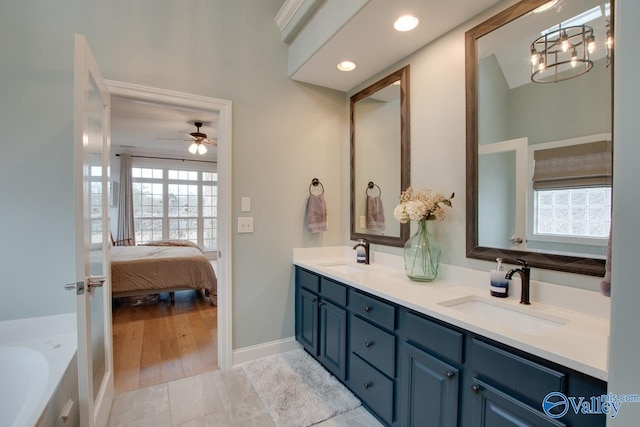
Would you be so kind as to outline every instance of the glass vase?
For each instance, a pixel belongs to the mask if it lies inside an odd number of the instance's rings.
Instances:
[[[438,242],[430,234],[428,230],[428,221],[424,220],[418,222],[418,231],[408,239],[404,246],[404,257],[406,274],[411,280],[425,282],[433,281],[438,275],[441,251]]]

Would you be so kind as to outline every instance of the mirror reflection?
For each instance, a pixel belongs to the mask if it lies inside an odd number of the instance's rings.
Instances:
[[[467,33],[467,40],[476,42],[476,56],[470,66],[475,76],[475,105],[468,105],[469,144],[473,144],[477,162],[475,243],[468,235],[468,249],[471,257],[477,257],[479,248],[491,248],[596,259],[604,259],[609,235],[611,215],[611,138],[612,18],[610,2],[601,0],[556,0],[545,2],[521,2]]]
[[[408,66],[377,82],[351,97],[351,239],[365,238],[374,243],[401,246],[406,239],[406,226],[395,220],[393,214],[400,192],[408,185],[408,101],[407,96],[408,80]]]

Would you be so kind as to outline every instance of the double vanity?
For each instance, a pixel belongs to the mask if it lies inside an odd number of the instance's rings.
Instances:
[[[414,283],[405,276],[401,257],[376,252],[371,255],[372,265],[357,264],[351,247],[294,249],[296,288],[296,338],[303,347],[362,400],[364,405],[383,423],[390,426],[483,426],[512,425],[557,426],[603,426],[607,415],[576,413],[571,407],[563,417],[555,419],[543,413],[542,403],[548,393],[559,392],[567,396],[590,398],[606,394],[609,302],[598,293],[531,281],[531,306],[519,305],[520,289],[517,280],[513,280],[509,298],[494,298],[489,295],[489,273],[443,264],[440,277],[432,283]]]

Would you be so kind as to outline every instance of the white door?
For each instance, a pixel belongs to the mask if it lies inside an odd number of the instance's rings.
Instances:
[[[111,320],[111,296],[109,250],[110,251],[107,183],[109,171],[110,127],[110,95],[84,36],[75,34],[74,104],[74,160],[76,272],[77,299],[79,392],[81,426],[85,427],[106,426],[114,394],[114,386]]]

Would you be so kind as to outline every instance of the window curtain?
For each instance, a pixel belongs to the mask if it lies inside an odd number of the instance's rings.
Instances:
[[[534,167],[533,190],[586,187],[611,186],[612,180],[612,141],[602,141],[570,146],[540,150],[534,151]]]
[[[120,190],[118,200],[118,220],[117,241],[130,241],[132,245],[135,245],[135,234],[133,197],[131,156],[128,154],[122,154],[120,164]]]

